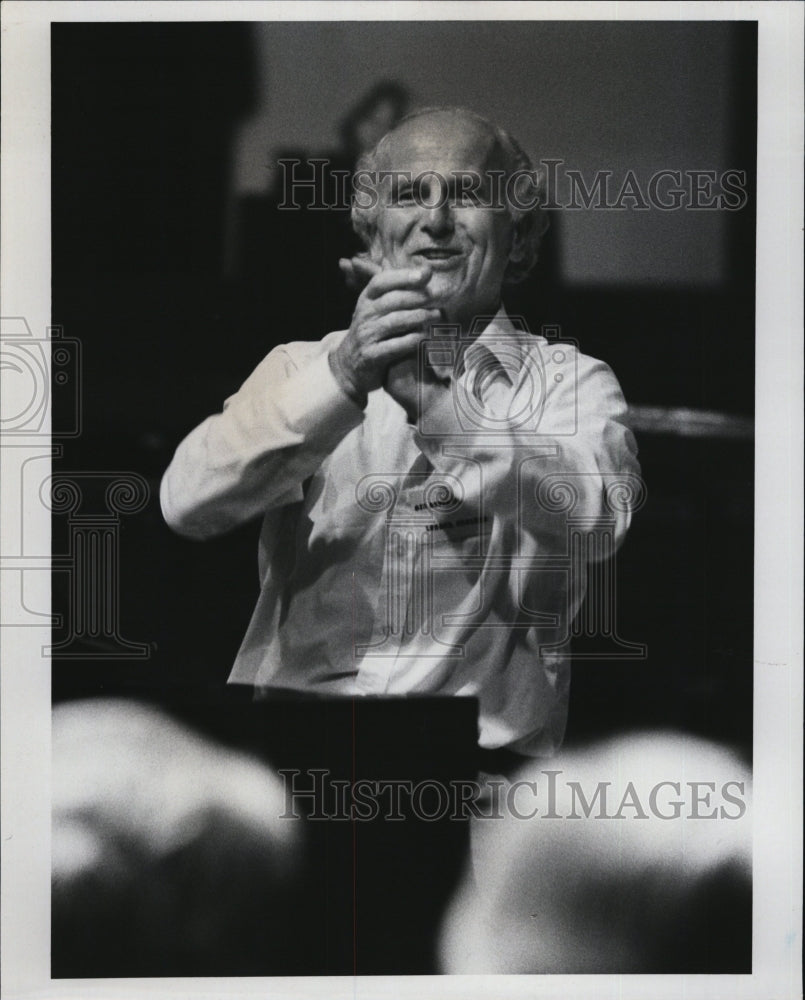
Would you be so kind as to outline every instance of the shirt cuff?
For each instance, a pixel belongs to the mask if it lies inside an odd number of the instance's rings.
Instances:
[[[344,392],[331,370],[326,350],[290,377],[284,386],[283,397],[283,408],[289,427],[306,437],[318,428],[327,426],[328,436],[342,433],[358,425],[364,417],[363,409]]]

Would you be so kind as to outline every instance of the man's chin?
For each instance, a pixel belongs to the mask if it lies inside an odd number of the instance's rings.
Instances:
[[[444,315],[449,318],[453,314],[460,310],[461,305],[468,299],[467,290],[463,288],[462,283],[448,273],[437,273],[433,274],[427,285],[427,290],[435,306],[444,310]]]
[[[465,290],[457,291],[453,288],[436,291],[430,282],[428,288],[433,300],[433,305],[441,310],[442,314],[441,323],[445,325],[456,325],[468,332],[474,325],[477,320],[489,321],[498,311],[499,304],[490,304],[486,306],[476,300],[474,296]]]

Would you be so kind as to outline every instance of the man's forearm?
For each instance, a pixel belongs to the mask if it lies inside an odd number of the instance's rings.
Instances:
[[[325,342],[301,348],[308,357],[293,358],[287,349],[278,349],[268,356],[225,406],[223,412],[206,419],[179,446],[162,482],[160,496],[165,520],[180,533],[190,537],[203,538],[220,534],[279,505],[301,499],[301,484],[335,448],[342,438],[364,418],[361,409],[345,395],[330,369]]]

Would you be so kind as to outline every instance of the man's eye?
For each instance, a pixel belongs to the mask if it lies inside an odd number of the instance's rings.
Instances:
[[[462,208],[471,207],[477,207],[480,201],[480,197],[478,191],[468,191],[459,193],[454,200],[455,205]]]
[[[412,188],[402,188],[398,190],[397,201],[401,204],[412,204],[414,201],[414,193]]]

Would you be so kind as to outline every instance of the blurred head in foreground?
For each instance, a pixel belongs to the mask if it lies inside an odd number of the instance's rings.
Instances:
[[[280,780],[262,763],[205,739],[157,709],[124,700],[97,700],[58,705],[53,714],[52,910],[52,973],[55,978],[81,976],[93,977],[257,974],[270,965],[270,955],[283,949],[283,900],[296,865],[296,827],[278,818],[285,805]]]
[[[506,973],[738,973],[751,971],[751,863],[750,774],[744,762],[716,744],[676,735],[648,734],[621,738],[557,756],[549,764],[531,765],[519,774],[515,808],[522,819],[504,810],[504,818],[479,820],[473,864],[445,919],[441,945],[442,971],[453,974]]]

